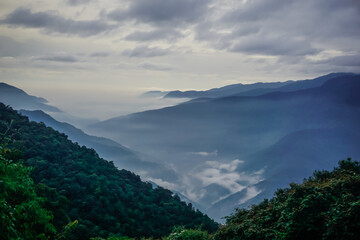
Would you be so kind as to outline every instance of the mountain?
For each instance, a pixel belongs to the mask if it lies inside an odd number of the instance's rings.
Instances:
[[[226,220],[226,224],[217,231],[213,237],[214,240],[242,239],[246,240],[261,239],[343,239],[355,240],[360,238],[359,205],[360,192],[358,191],[360,184],[360,166],[359,162],[348,159],[339,161],[339,165],[331,171],[316,171],[308,178],[297,184],[293,183],[285,188],[277,190],[273,198],[264,200],[248,209],[238,209],[230,216]]]
[[[166,91],[149,91],[144,93],[141,96],[141,97],[146,98],[163,97],[170,92]]]
[[[156,177],[160,175],[167,180],[167,178],[174,179],[177,175],[171,170],[162,165],[144,160],[142,154],[133,151],[112,140],[101,137],[91,136],[85,133],[81,130],[67,123],[59,122],[47,114],[40,110],[33,111],[21,110],[19,112],[23,115],[28,117],[30,121],[42,122],[60,132],[66,134],[71,141],[76,142],[81,145],[85,145],[86,147],[94,149],[102,158],[113,161],[115,165],[119,168],[127,169],[136,172],[141,172],[143,177]]]
[[[27,93],[22,90],[12,86],[4,83],[0,83],[0,102],[2,102],[6,104],[11,106],[16,109],[20,109],[21,108],[31,110],[42,110],[52,112],[59,112],[61,111],[57,108],[53,106],[47,104],[47,100],[43,98],[28,95]]]
[[[263,150],[245,157],[246,162],[238,167],[237,172],[247,172],[256,169],[265,169],[262,176],[264,180],[258,183],[249,186],[243,190],[232,195],[214,204],[211,208],[207,209],[207,213],[217,219],[231,214],[235,208],[247,208],[254,204],[258,203],[266,198],[270,199],[278,188],[282,188],[293,182],[300,183],[305,176],[310,176],[315,169],[320,170],[329,170],[337,164],[338,159],[345,159],[349,157],[353,157],[357,159],[360,157],[360,148],[358,147],[360,142],[360,134],[344,129],[339,129],[323,128],[321,129],[312,129],[302,130],[289,134],[273,145]],[[257,192],[253,199],[246,201],[240,201],[246,198],[249,189]]]
[[[73,116],[61,110],[56,107],[49,105],[47,100],[43,98],[29,95],[24,91],[20,89],[10,85],[4,83],[0,83],[0,102],[5,103],[3,104],[9,105],[13,108],[17,110],[23,109],[31,111],[34,110],[41,110],[45,112],[58,120],[68,122],[78,127],[81,127],[98,122],[100,120],[84,118]]]
[[[353,75],[350,73],[332,73],[327,75],[319,77],[314,79],[308,80],[291,81],[281,82],[258,83],[250,84],[236,84],[225,86],[220,88],[216,88],[205,91],[184,91],[186,92],[178,91],[172,91],[165,95],[165,97],[170,98],[216,98],[230,96],[234,95],[239,96],[259,96],[267,93],[279,91],[284,92],[291,91],[295,91],[304,89],[316,87],[320,86],[330,79],[336,77],[348,75]]]
[[[69,136],[69,139],[78,143],[94,149],[103,157],[114,162],[117,167],[128,169],[137,173],[141,173],[142,178],[158,181],[158,179],[167,180],[173,180],[177,178],[177,174],[170,167],[163,164],[154,163],[151,157],[141,153],[133,151],[112,140],[101,137],[91,136],[85,133],[80,129],[72,125],[81,126],[95,123],[99,120],[75,117],[55,107],[45,104],[48,102],[43,98],[37,97],[29,95],[22,90],[4,83],[0,83],[0,99],[3,99],[5,103],[18,110],[24,115],[28,116],[32,120],[38,122],[42,122]],[[72,124],[55,120],[55,118],[68,121]]]
[[[261,83],[247,84],[240,84],[242,83],[230,85],[219,88],[216,88],[205,91],[197,91],[193,90],[187,91],[180,91],[178,90],[169,92],[163,97],[168,98],[195,98],[210,97],[212,98],[228,96],[238,94],[242,92],[251,91],[257,89],[268,88],[273,89],[271,88],[276,88],[287,85],[293,82],[294,81],[289,81],[285,82],[273,82],[265,83],[259,82]]]
[[[55,224],[59,222],[66,223],[76,220],[80,223],[68,239],[73,240],[100,237],[106,238],[111,235],[135,237],[152,237],[159,238],[170,233],[174,227],[181,225],[190,228],[194,228],[201,225],[205,229],[212,232],[216,230],[219,225],[199,211],[195,211],[191,205],[181,201],[179,197],[168,190],[160,187],[154,188],[151,183],[141,181],[140,177],[126,170],[118,170],[113,163],[100,158],[94,150],[79,145],[70,141],[65,134],[60,133],[42,123],[30,122],[27,117],[19,115],[16,111],[0,103],[0,136],[1,156],[12,161],[8,163],[22,163],[32,168],[31,176],[37,186],[37,191],[48,200],[43,206],[54,213],[54,225],[59,232],[63,230],[63,225]],[[26,211],[26,207],[17,211]]]
[[[158,110],[147,111],[107,120],[91,126],[92,131],[124,143],[131,148],[152,155],[161,163],[173,165],[181,179],[168,183],[176,187],[178,191],[210,211],[214,204],[225,202],[227,198],[246,189],[250,189],[237,204],[245,204],[269,188],[267,196],[287,181],[298,181],[316,169],[325,169],[332,168],[337,160],[348,157],[359,158],[359,152],[353,145],[359,143],[360,127],[360,94],[360,75],[348,74],[334,74],[311,80],[303,81],[283,92],[275,91],[258,96],[233,96],[218,98],[205,98]],[[326,162],[320,161],[319,157],[326,151],[330,152]],[[293,179],[283,174],[287,171],[295,173]],[[255,188],[263,182],[267,189]],[[218,215],[211,215],[219,220]],[[211,184],[221,185],[216,187]]]

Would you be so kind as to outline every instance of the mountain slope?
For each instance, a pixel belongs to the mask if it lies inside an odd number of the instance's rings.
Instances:
[[[77,117],[71,115],[55,107],[48,104],[46,99],[34,96],[29,95],[24,91],[20,89],[10,85],[4,83],[0,83],[0,102],[5,103],[3,104],[9,105],[13,108],[17,110],[24,109],[30,111],[35,110],[39,110],[43,111],[52,116],[58,120],[68,122],[73,125],[82,127],[91,124],[98,122],[98,119],[92,119]]]
[[[349,157],[356,159],[360,159],[360,150],[359,146],[360,140],[360,135],[344,129],[326,129],[310,129],[298,131],[290,134],[286,136],[270,147],[251,155],[244,157],[246,160],[243,164],[238,166],[237,172],[247,172],[256,169],[264,169],[264,173],[262,176],[264,180],[226,198],[216,203],[207,210],[207,213],[217,219],[231,214],[235,208],[246,208],[254,204],[261,202],[264,198],[271,198],[274,192],[279,188],[285,187],[292,182],[301,182],[305,176],[309,176],[315,169],[320,170],[329,170],[336,165],[338,159],[345,159]],[[255,192],[255,197],[248,200],[246,200],[249,189]]]
[[[156,177],[160,175],[164,178],[169,178],[174,179],[177,174],[161,165],[143,160],[140,153],[137,153],[127,148],[112,140],[101,137],[91,136],[85,133],[81,130],[67,123],[58,122],[50,116],[42,111],[39,110],[35,111],[20,110],[19,112],[23,115],[27,116],[31,121],[42,122],[58,131],[67,135],[71,141],[76,142],[94,150],[103,158],[113,161],[116,167],[138,172],[141,172],[143,177],[149,176]]]
[[[288,188],[278,190],[273,198],[263,201],[257,205],[252,206],[251,209],[239,209],[233,214],[226,219],[226,224],[214,236],[214,240],[242,239],[246,240],[261,239],[332,239],[355,240],[360,238],[359,227],[360,229],[359,212],[360,208],[359,203],[360,193],[358,190],[360,186],[360,163],[349,159],[339,161],[339,166],[330,171],[315,171],[313,175],[305,180],[300,184],[290,184]]]
[[[61,112],[58,108],[48,105],[46,99],[28,95],[27,93],[22,90],[12,86],[4,83],[0,83],[0,102],[2,102],[6,104],[11,105],[13,108],[18,109],[22,108],[32,110],[42,110],[52,112]]]
[[[348,74],[330,78],[326,76],[320,80],[326,82],[321,86],[288,92],[281,92],[277,91],[259,96],[233,96],[222,98],[191,101],[177,106],[152,111],[148,111],[111,119],[91,126],[98,133],[126,144],[132,148],[154,156],[161,162],[173,164],[177,170],[178,174],[182,174],[182,179],[174,183],[183,194],[207,207],[212,207],[208,203],[208,199],[214,199],[214,192],[207,192],[206,187],[214,183],[219,183],[232,194],[267,179],[266,171],[261,173],[262,167],[242,170],[238,166],[251,161],[250,156],[269,148],[290,134],[300,131],[314,129],[337,129],[345,134],[349,132],[355,135],[360,135],[360,97],[358,93],[360,89],[360,76]],[[306,153],[310,156],[317,155],[315,148],[303,149],[298,148],[290,152],[295,155]],[[224,189],[218,188],[218,201],[226,197]],[[332,167],[333,162],[327,162],[316,166],[321,168]],[[326,143],[326,134],[321,134],[318,141]],[[306,176],[307,172],[299,169],[299,176]],[[334,137],[334,143],[342,144],[340,138]],[[309,165],[309,169],[314,170],[315,165]],[[285,152],[288,145],[282,145]],[[319,83],[306,83],[317,86]],[[358,152],[349,152],[348,156],[356,153]]]
[[[66,213],[71,220],[79,219],[79,224],[71,239],[88,239],[92,237],[107,237],[111,234],[116,234],[134,237],[149,236],[159,237],[166,235],[171,232],[173,226],[182,225],[193,227],[200,225],[211,231],[216,230],[217,224],[198,211],[194,211],[191,206],[181,202],[179,197],[174,195],[168,190],[161,188],[153,188],[152,184],[140,181],[140,177],[126,170],[119,170],[111,163],[100,158],[95,151],[71,142],[66,136],[41,123],[29,122],[27,118],[18,114],[10,108],[0,103],[0,122],[1,144],[8,140],[7,147],[21,150],[24,163],[29,166],[33,167],[32,177],[35,183],[41,183],[55,189],[62,197],[63,205],[66,205]]]
[[[267,93],[280,91],[285,92],[301,90],[310,88],[319,87],[327,81],[332,78],[349,75],[353,75],[350,73],[332,73],[330,74],[313,79],[309,80],[300,80],[296,81],[276,82],[263,83],[245,84],[239,84],[229,85],[224,87],[211,89],[206,91],[187,91],[183,92],[179,91],[173,91],[168,93],[165,97],[180,98],[202,98],[206,97],[211,98],[216,98],[230,96],[234,95],[239,96],[259,96]]]
[[[196,90],[187,91],[181,92],[183,91],[172,91],[168,93],[163,97],[168,98],[196,98],[209,97],[214,98],[235,95],[244,92],[251,91],[257,89],[268,89],[277,88],[283,86],[285,86],[292,83],[292,81],[288,81],[286,82],[275,82],[265,83],[243,84],[236,84],[225,86],[220,88],[216,88],[205,91],[194,91]]]

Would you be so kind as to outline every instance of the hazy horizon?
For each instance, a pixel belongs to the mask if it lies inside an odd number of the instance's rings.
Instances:
[[[5,0],[1,2],[0,15],[0,81],[13,85],[24,90],[30,94],[46,98],[52,104],[74,115],[104,118],[172,104],[161,101],[139,101],[136,96],[148,90],[203,90],[238,83],[246,83],[308,79],[333,72],[360,72],[360,47],[358,41],[360,37],[360,1],[350,0],[340,1],[332,0],[306,1],[260,0],[226,1],[210,0],[178,0],[67,0],[22,2]],[[89,103],[98,103],[92,110]]]

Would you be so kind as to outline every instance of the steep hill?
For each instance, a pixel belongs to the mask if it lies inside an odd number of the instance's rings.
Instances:
[[[176,174],[171,170],[162,165],[155,163],[143,160],[141,154],[133,151],[112,140],[106,138],[88,135],[81,130],[67,123],[57,121],[49,115],[40,110],[31,111],[23,110],[18,111],[23,115],[27,116],[31,121],[42,122],[60,132],[66,134],[71,141],[76,142],[80,145],[85,145],[86,147],[94,149],[102,158],[113,161],[117,168],[130,170],[136,172],[141,172],[143,177],[151,177],[155,178],[160,175],[164,177],[172,179],[176,179]]]
[[[47,104],[47,100],[46,99],[28,95],[27,93],[22,90],[12,86],[5,83],[0,83],[0,102],[2,102],[6,104],[11,106],[16,109],[20,109],[21,108],[31,110],[42,110],[52,112],[58,112],[61,111],[57,108],[53,106]]]
[[[360,194],[359,190],[360,184],[360,167],[359,162],[348,160],[339,161],[339,166],[330,171],[316,171],[311,177],[304,180],[302,184],[296,184],[292,183],[288,188],[277,190],[275,196],[269,200],[265,200],[249,209],[237,209],[235,213],[228,217],[225,225],[215,234],[214,239],[219,240],[242,239],[246,240],[261,239],[315,239],[313,240],[328,239],[355,240],[360,238],[360,220],[359,216],[360,206]]]
[[[31,111],[35,110],[40,110],[49,114],[57,119],[57,120],[64,121],[76,126],[81,127],[98,122],[98,119],[84,118],[73,116],[63,111],[56,107],[49,105],[47,100],[43,98],[30,95],[24,91],[16,87],[9,85],[5,83],[0,83],[0,102],[5,103],[3,104],[9,105],[13,108],[17,110],[21,109]]]
[[[61,195],[51,200],[57,202],[60,198],[62,203],[60,206],[70,220],[78,219],[79,225],[70,239],[88,239],[92,237],[107,237],[110,233],[134,237],[147,236],[159,237],[170,233],[174,225],[182,225],[193,227],[200,225],[211,231],[216,230],[217,224],[198,211],[193,211],[192,206],[180,201],[179,196],[173,196],[172,192],[163,188],[153,188],[151,183],[142,182],[138,176],[126,170],[118,170],[113,163],[100,158],[94,150],[74,144],[64,135],[41,123],[29,122],[28,118],[20,115],[10,108],[0,103],[0,123],[1,143],[7,142],[7,147],[18,149],[23,153],[21,157],[26,165],[33,167],[32,176],[35,183],[42,183],[55,190]],[[54,195],[45,194],[49,199]],[[8,159],[14,159],[13,155]]]

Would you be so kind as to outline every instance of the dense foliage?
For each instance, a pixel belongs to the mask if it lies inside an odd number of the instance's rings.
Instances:
[[[49,211],[44,208],[43,204],[45,200],[37,195],[35,189],[35,185],[33,181],[30,177],[30,168],[25,166],[20,163],[16,163],[11,160],[7,159],[7,155],[11,156],[14,153],[0,144],[0,239],[45,239],[55,236],[55,229],[51,222],[53,216]]]
[[[349,159],[341,161],[333,171],[317,171],[301,184],[290,184],[289,188],[278,190],[272,199],[264,201],[250,209],[237,209],[235,213],[227,218],[227,223],[212,235],[206,233],[217,230],[217,224],[198,211],[194,211],[191,206],[180,201],[179,197],[162,188],[153,188],[151,184],[142,182],[138,176],[125,170],[117,170],[112,163],[99,158],[95,151],[73,143],[65,136],[44,125],[31,122],[25,117],[19,115],[10,108],[0,104],[0,225],[1,239],[95,239],[122,240],[143,237],[163,237],[168,240],[176,240],[285,239],[360,239],[360,163]]]
[[[221,228],[215,235],[215,240],[248,239],[254,240],[259,239],[341,239],[345,240],[360,239],[360,166],[359,162],[348,160],[339,161],[339,166],[331,172],[327,171],[316,171],[313,176],[307,179],[301,184],[291,184],[290,188],[278,190],[275,195],[271,200],[266,200],[248,210],[244,209],[239,209],[231,216],[227,218],[226,225]]]
[[[210,236],[207,232],[200,229],[186,229],[180,226],[176,227],[175,227],[170,235],[164,238],[166,239],[163,240],[210,240]]]
[[[9,148],[19,149],[22,153],[24,164],[33,168],[31,175],[37,185],[38,194],[48,199],[46,206],[48,210],[53,211],[55,218],[54,224],[58,231],[67,223],[77,219],[79,223],[73,234],[67,239],[88,239],[92,237],[107,237],[111,234],[134,237],[149,236],[157,237],[164,236],[170,233],[174,226],[182,225],[188,228],[194,228],[200,225],[211,233],[217,229],[217,224],[199,211],[195,211],[191,206],[183,202],[170,191],[159,187],[154,189],[150,183],[142,182],[139,176],[125,170],[118,170],[113,164],[100,158],[94,150],[75,144],[68,140],[66,135],[62,134],[40,123],[29,122],[27,118],[20,115],[9,107],[0,103],[0,125],[1,141],[5,137],[10,138]]]

